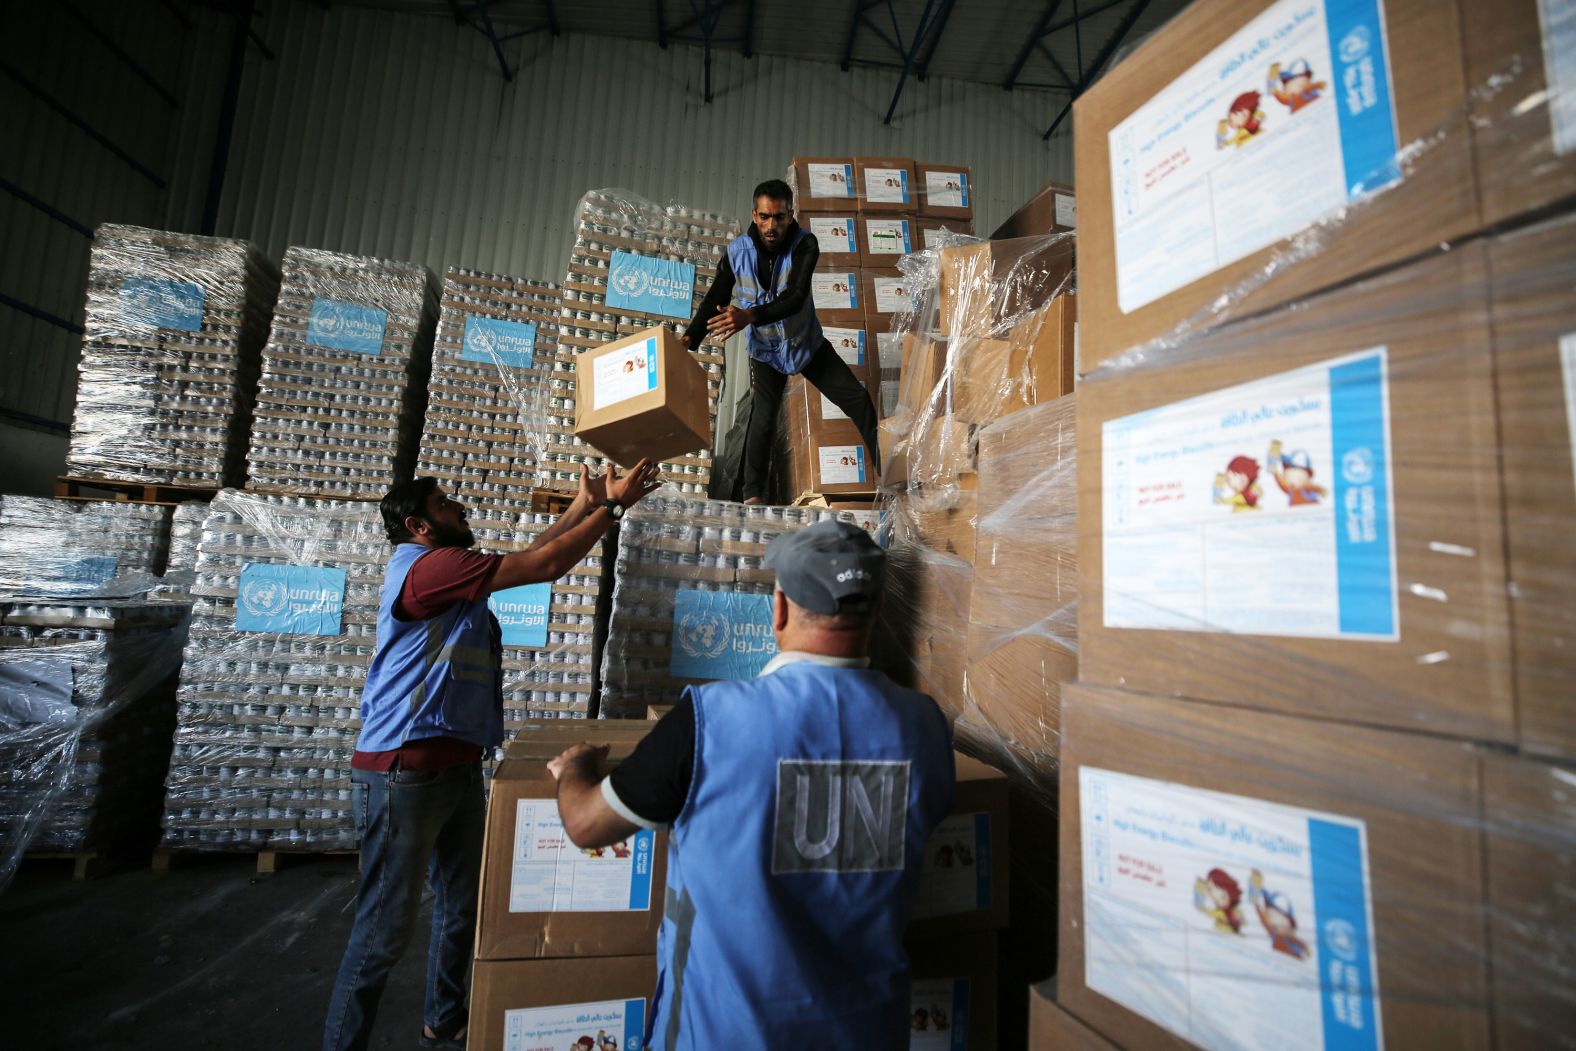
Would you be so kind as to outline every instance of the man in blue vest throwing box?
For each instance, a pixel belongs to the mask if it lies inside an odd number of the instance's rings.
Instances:
[[[606,748],[578,744],[551,762],[566,832],[579,847],[603,846],[664,823],[671,826],[665,907],[658,943],[658,981],[645,1039],[651,1051],[722,1047],[907,1049],[910,977],[903,942],[928,835],[950,810],[955,782],[949,725],[936,703],[869,668],[868,649],[884,576],[885,555],[862,528],[828,521],[772,541],[766,559],[777,575],[773,617],[779,653],[755,680],[716,682],[691,689],[608,778],[598,774]]]
[[[472,551],[475,541],[462,505],[443,492],[435,478],[425,476],[394,487],[379,505],[388,537],[394,548],[381,589],[375,650],[361,697],[362,727],[352,759],[352,809],[361,844],[362,877],[357,893],[354,924],[332,994],[323,1041],[324,1051],[366,1048],[386,979],[414,934],[424,879],[433,887],[434,899],[421,1046],[463,1048],[485,816],[481,759],[503,740],[501,631],[487,604],[490,594],[519,586],[557,580],[578,564],[626,509],[657,488],[657,466],[643,459],[626,475],[593,476],[582,466],[580,490],[568,510],[525,551],[502,555]]]
[[[823,335],[812,296],[812,277],[820,255],[817,239],[794,221],[792,190],[782,179],[763,182],[755,189],[750,230],[730,243],[719,262],[715,279],[682,339],[690,350],[698,346],[708,334],[721,342],[747,327],[750,364],[751,396],[743,457],[743,496],[745,503],[761,503],[766,493],[773,430],[788,375],[801,374],[846,415],[858,429],[875,465],[879,463],[877,415],[868,392]]]

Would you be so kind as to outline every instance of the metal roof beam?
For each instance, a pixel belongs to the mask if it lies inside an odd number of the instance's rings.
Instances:
[[[660,48],[666,50],[669,45],[668,31],[666,24],[664,5],[664,0],[655,0],[655,11],[657,35],[657,42]]]
[[[854,46],[859,28],[864,19],[865,12],[871,8],[887,1],[885,0],[852,0],[852,13],[840,67],[842,71],[848,72],[851,65]]]
[[[557,16],[555,0],[545,0],[546,13],[547,17],[547,27],[551,35],[555,38],[560,35],[560,29]]]
[[[1049,31],[1048,26],[1063,0],[1050,0],[1041,17],[1020,49],[1019,53],[1002,85],[1003,89],[1010,91],[1015,85],[1018,77],[1023,71],[1036,46]]]
[[[756,0],[746,0],[746,21],[744,35],[743,54],[748,59],[754,57],[754,37],[756,6]]]
[[[1037,42],[1036,46],[1060,76],[1068,89],[1073,89],[1075,85],[1075,78],[1068,73],[1045,44],[1043,40]]]
[[[0,188],[28,204],[49,217],[90,239],[93,237],[93,230],[86,225],[74,219],[6,179],[0,177]]]
[[[940,12],[935,9],[936,0],[927,0],[911,44],[904,56],[904,65],[883,123],[890,125],[907,79],[915,63],[919,51],[924,45],[928,35],[932,33],[939,21],[938,17]]]
[[[1048,141],[1071,110],[1073,103],[1098,76],[1100,72],[1132,29],[1149,4],[1151,0],[1134,0],[1133,4],[1087,71],[1083,73],[1070,99],[1042,137],[1042,141]]]
[[[487,0],[473,0],[473,5],[481,21],[483,27],[482,31],[491,44],[505,82],[513,82],[513,75],[502,49],[502,43],[497,33],[487,8]]]
[[[917,72],[917,79],[921,82],[925,82],[928,77],[929,66],[934,57],[955,5],[955,0],[944,0],[944,4],[940,15],[938,24],[931,37],[931,41],[925,57],[918,67]]]
[[[171,107],[178,109],[180,104],[178,98],[162,84],[127,52],[110,36],[93,23],[71,0],[59,0],[60,5],[83,25],[86,30],[143,81]]]
[[[146,178],[161,190],[166,188],[166,182],[159,174],[141,162],[87,122],[68,107],[35,84],[7,62],[0,60],[0,73],[4,73],[35,98]]]

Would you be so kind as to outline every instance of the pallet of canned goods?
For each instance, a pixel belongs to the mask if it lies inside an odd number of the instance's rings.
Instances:
[[[98,226],[91,247],[76,409],[66,463],[73,476],[215,489],[239,482],[260,358],[279,285],[279,270],[248,242],[105,224]]]
[[[248,460],[249,488],[260,491],[343,498],[375,499],[382,496],[414,463],[429,370],[437,299],[434,276],[424,267],[409,263],[344,255],[296,246],[285,252],[281,290],[263,362]]]
[[[159,505],[109,502],[86,502],[22,496],[0,496],[0,594],[50,597],[131,596],[144,593],[156,586],[165,564],[170,538],[172,508]]]

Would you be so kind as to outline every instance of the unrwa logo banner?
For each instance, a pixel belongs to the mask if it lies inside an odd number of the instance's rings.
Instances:
[[[691,264],[644,256],[622,251],[613,251],[610,263],[606,304],[610,307],[618,307],[687,320],[691,314],[697,269]]]
[[[552,599],[552,582],[516,587],[496,592],[489,597],[488,605],[500,624],[502,645],[513,647],[540,649],[547,645],[549,612]]]
[[[381,355],[388,315],[387,311],[380,308],[331,299],[314,299],[310,310],[307,337],[308,345],[371,355]]]
[[[341,635],[346,571],[340,568],[263,564],[245,564],[240,575],[236,604],[235,630],[284,634]]]
[[[122,311],[127,322],[133,326],[159,328],[196,332],[201,329],[206,294],[199,284],[158,277],[131,276],[124,279],[121,289]]]
[[[693,589],[681,589],[676,592],[672,628],[670,673],[673,677],[712,680],[753,678],[778,652],[772,628],[771,595],[700,591]]]
[[[537,328],[535,324],[508,321],[472,315],[466,318],[462,348],[462,360],[485,364],[527,369],[533,367]]]

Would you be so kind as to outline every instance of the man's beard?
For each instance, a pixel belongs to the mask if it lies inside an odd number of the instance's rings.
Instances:
[[[431,535],[437,547],[450,547],[469,548],[475,544],[475,537],[468,523],[463,522],[456,528],[443,523],[428,521],[432,531]]]

